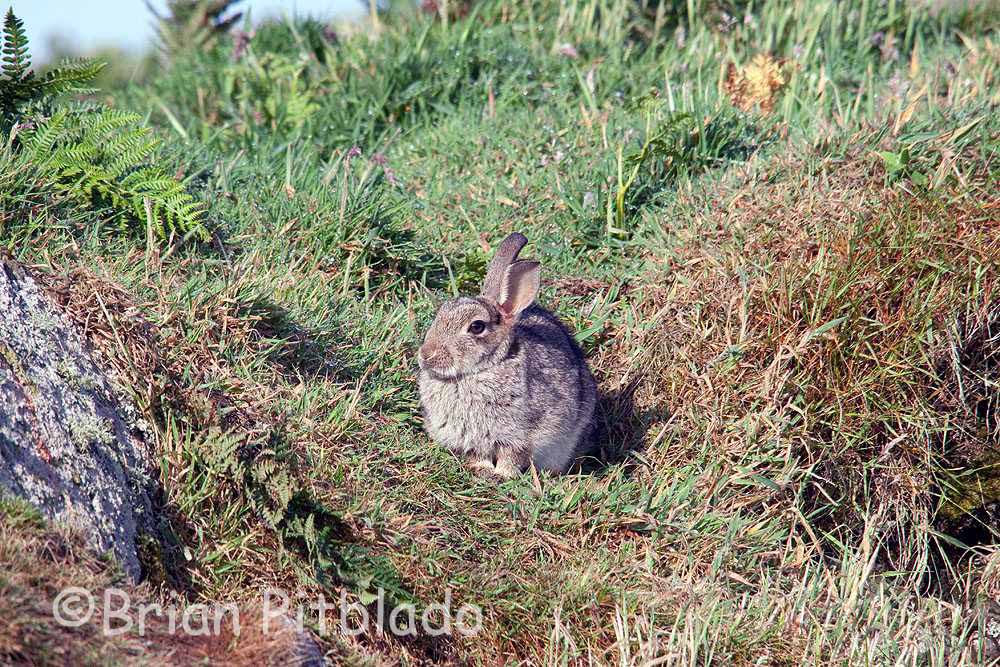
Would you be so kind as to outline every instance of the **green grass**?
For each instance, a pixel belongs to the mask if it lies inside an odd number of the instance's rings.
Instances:
[[[482,2],[446,23],[402,8],[331,40],[314,21],[261,26],[244,56],[234,60],[231,41],[180,55],[161,71],[101,93],[113,107],[142,115],[160,140],[157,159],[204,207],[211,243],[106,226],[104,212],[49,197],[25,164],[0,152],[0,243],[63,289],[65,308],[104,353],[155,428],[155,449],[173,523],[191,558],[153,584],[201,600],[250,599],[266,585],[366,595],[379,585],[421,605],[451,598],[484,607],[484,631],[475,639],[322,638],[328,650],[351,659],[492,663],[501,653],[528,664],[978,664],[996,585],[995,466],[1000,248],[996,187],[1000,144],[997,20],[988,3],[929,5],[898,2],[636,3],[595,0],[557,3]],[[584,474],[484,484],[422,434],[413,354],[440,300],[474,290],[499,239],[523,230],[544,267],[542,299],[576,330],[604,393],[606,464]],[[762,52],[786,61],[772,111],[735,109],[727,91],[728,66],[744,67]]]

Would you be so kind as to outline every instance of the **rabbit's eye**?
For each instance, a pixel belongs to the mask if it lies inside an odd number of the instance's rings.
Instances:
[[[468,332],[474,335],[478,335],[484,332],[486,327],[486,323],[480,320],[476,320],[471,323],[468,328]]]

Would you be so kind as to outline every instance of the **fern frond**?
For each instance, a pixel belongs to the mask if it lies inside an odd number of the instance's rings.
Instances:
[[[63,194],[88,203],[102,202],[124,218],[146,223],[145,199],[149,199],[159,235],[164,238],[173,233],[184,235],[191,233],[206,241],[209,237],[202,223],[203,209],[176,179],[150,163],[158,142],[149,129],[141,125],[138,115],[115,109],[83,106],[71,110],[59,109],[48,120],[40,120],[33,130],[24,131],[22,146],[27,158],[36,163]]]
[[[46,155],[51,157],[56,143],[63,134],[67,114],[67,110],[58,110],[47,122],[39,123],[33,132],[22,134],[22,142],[40,161],[47,162]]]
[[[31,123],[22,124],[18,136],[20,157],[33,164],[54,189],[69,197],[87,203],[110,207],[119,216],[145,222],[147,199],[150,203],[160,235],[165,237],[172,233],[195,234],[206,241],[209,237],[202,223],[203,209],[178,181],[150,163],[158,143],[151,130],[143,125],[139,115],[95,104],[50,110],[46,104],[49,99],[66,92],[79,91],[100,72],[105,64],[84,60],[66,60],[39,80],[31,71],[27,39],[22,22],[10,9],[5,17],[0,48],[0,129],[11,128],[31,108]]]
[[[30,70],[31,61],[28,50],[28,41],[22,21],[9,9],[4,20],[0,52],[0,115],[0,129],[9,129],[32,110],[46,110],[50,100],[63,93],[90,91],[85,85],[94,79],[104,67],[104,63],[82,59],[65,61],[40,78]]]
[[[30,60],[27,47],[27,38],[24,32],[22,21],[13,14],[13,10],[9,8],[4,21],[0,51],[2,58],[0,62],[0,110],[2,127],[10,127],[13,123],[18,109],[32,99],[33,93],[34,75],[30,68]]]
[[[93,89],[89,88],[85,85],[93,81],[106,66],[106,63],[84,59],[68,59],[46,73],[39,82],[39,86],[43,88],[46,95],[54,96],[68,92],[92,92]]]
[[[24,30],[23,22],[15,16],[11,6],[5,17],[3,31],[2,64],[0,70],[9,82],[22,82],[32,78],[33,74],[30,69],[31,62],[28,53],[28,40]]]

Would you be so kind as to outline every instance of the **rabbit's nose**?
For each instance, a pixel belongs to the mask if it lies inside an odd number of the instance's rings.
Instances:
[[[451,356],[443,346],[439,344],[425,343],[418,349],[418,364],[424,367],[432,366],[433,367],[441,367],[451,362]]]
[[[435,356],[436,352],[435,347],[425,343],[418,348],[418,361],[420,364],[424,364]]]

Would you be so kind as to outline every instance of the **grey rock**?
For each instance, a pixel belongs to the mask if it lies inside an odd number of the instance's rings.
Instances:
[[[93,547],[103,552],[112,551],[131,580],[138,580],[142,573],[136,540],[145,535],[162,543],[162,526],[153,509],[159,488],[152,474],[141,421],[133,404],[121,395],[95,362],[81,335],[18,264],[0,256],[0,494],[12,494],[28,501],[50,519],[71,523],[84,531]]]

